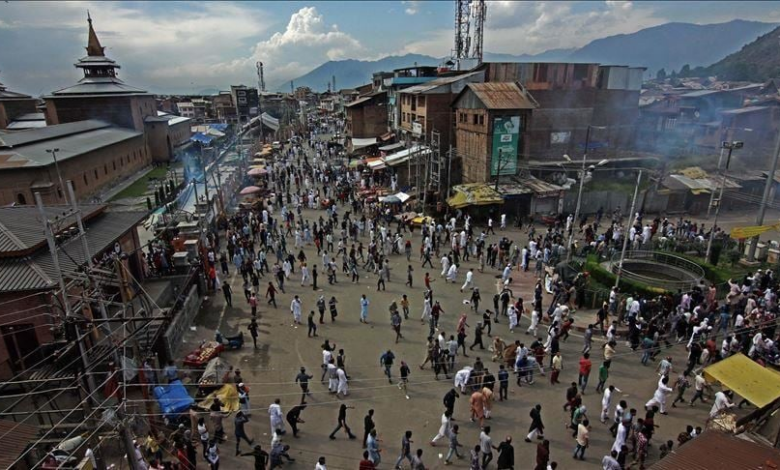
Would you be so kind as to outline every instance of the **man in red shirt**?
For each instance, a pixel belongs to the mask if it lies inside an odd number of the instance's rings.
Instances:
[[[360,461],[359,466],[359,470],[375,470],[375,464],[370,460],[369,459],[369,455],[368,451],[364,451],[363,454],[363,459]]]
[[[584,394],[587,384],[590,372],[591,372],[592,364],[589,353],[585,353],[579,361],[579,376],[578,381],[581,393]]]

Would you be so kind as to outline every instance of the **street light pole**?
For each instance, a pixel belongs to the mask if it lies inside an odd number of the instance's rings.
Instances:
[[[767,176],[763,195],[756,222],[756,225],[763,225],[766,209],[773,185],[775,173],[778,166],[778,161],[780,158],[780,136],[779,134],[776,144],[775,153],[771,169]],[[753,262],[755,259],[755,255],[760,236],[758,235],[751,239],[747,260],[749,262]]]
[[[624,228],[625,232],[623,235],[623,242],[619,264],[615,282],[614,287],[618,287],[622,273],[622,269],[626,251],[628,243],[628,234],[630,233],[630,229],[626,231]],[[629,221],[632,220],[633,215],[636,207],[637,198],[642,176],[642,170],[640,169],[638,173],[635,191],[633,196],[631,208],[629,214],[630,214]]]
[[[713,223],[708,241],[705,257],[705,262],[709,262],[709,258],[717,224],[720,210],[723,202],[723,194],[727,175],[733,150],[743,148],[744,143],[740,141],[724,142],[722,144],[722,148],[727,149],[728,151],[724,170],[722,175],[718,198]]]
[[[586,137],[585,146],[583,154],[582,165],[580,176],[580,181],[576,206],[575,211],[574,218],[568,240],[567,253],[567,261],[571,261],[573,253],[572,244],[573,246],[574,228],[579,218],[584,181],[586,170],[587,155],[589,150],[590,134],[591,129],[604,129],[604,126],[594,126],[588,125],[586,133]]]

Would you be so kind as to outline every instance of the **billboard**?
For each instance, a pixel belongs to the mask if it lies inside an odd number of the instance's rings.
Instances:
[[[491,176],[504,175],[513,175],[517,173],[517,165],[520,130],[520,116],[507,116],[505,117],[496,117],[493,121],[493,134],[491,164]]]

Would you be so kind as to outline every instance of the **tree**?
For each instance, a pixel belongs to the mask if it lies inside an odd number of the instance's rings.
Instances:
[[[664,68],[662,68],[657,72],[656,77],[656,79],[660,81],[662,81],[666,79],[667,78],[667,74]]]
[[[686,64],[682,66],[678,75],[681,77],[690,77],[691,75],[690,64]]]

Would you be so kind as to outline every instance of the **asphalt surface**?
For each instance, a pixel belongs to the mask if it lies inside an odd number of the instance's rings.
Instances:
[[[409,264],[404,255],[390,255],[392,275],[386,291],[376,292],[376,276],[363,272],[359,284],[352,284],[347,276],[339,272],[337,285],[329,285],[321,267],[318,290],[301,286],[298,269],[285,284],[287,293],[277,295],[278,309],[260,302],[259,319],[261,331],[257,350],[253,348],[246,330],[251,311],[242,294],[242,279],[232,269],[228,280],[233,288],[234,307],[226,307],[221,292],[207,299],[195,321],[195,331],[188,332],[182,350],[192,349],[203,339],[212,339],[216,328],[229,335],[243,329],[248,341],[241,350],[224,352],[221,356],[240,370],[250,390],[252,416],[246,432],[269,451],[271,436],[267,408],[278,397],[284,413],[300,402],[301,392],[294,380],[301,365],[313,376],[307,410],[303,411],[300,438],[284,437],[296,462],[284,465],[295,468],[313,468],[319,456],[325,456],[330,469],[355,469],[362,456],[363,416],[372,407],[383,454],[380,468],[391,468],[399,454],[401,437],[406,430],[413,431],[413,449],[423,448],[423,461],[428,468],[443,468],[447,447],[444,439],[434,448],[428,444],[439,428],[443,396],[453,385],[453,380],[435,380],[429,365],[422,371],[418,366],[424,358],[428,326],[421,324],[424,273],[431,272],[435,300],[439,300],[444,310],[439,327],[453,335],[459,314],[469,308],[462,302],[471,294],[458,292],[468,269],[475,268],[475,284],[483,294],[482,308],[492,308],[491,300],[499,270],[489,269],[479,274],[476,260],[462,263],[457,284],[444,282],[438,261],[434,261],[435,269],[421,269],[419,257],[420,231],[412,239],[412,258]],[[531,468],[535,465],[536,445],[523,442],[530,423],[529,410],[541,403],[546,436],[551,442],[551,460],[559,462],[558,468],[599,468],[602,457],[607,454],[614,441],[606,426],[600,423],[601,395],[594,391],[601,362],[601,339],[594,342],[593,369],[584,399],[591,423],[591,443],[584,462],[571,459],[575,442],[566,426],[570,415],[562,409],[568,384],[577,380],[578,362],[583,345],[581,336],[576,332],[565,342],[560,343],[565,365],[558,385],[550,385],[548,377],[537,376],[534,385],[518,387],[511,378],[508,402],[494,402],[492,419],[486,421],[496,445],[507,436],[513,436],[516,468]],[[608,383],[622,390],[613,397],[613,408],[623,398],[644,417],[644,404],[653,396],[658,380],[654,365],[643,367],[640,362],[641,353],[634,353],[620,340]],[[668,416],[656,416],[659,427],[651,442],[648,463],[657,460],[659,444],[678,435],[687,424],[704,426],[710,405],[686,406],[671,408]],[[346,372],[351,376],[349,396],[343,399],[327,393],[327,384],[320,384],[321,345],[325,339],[346,351]],[[319,325],[317,338],[307,338],[306,317],[320,295],[338,298],[339,315],[336,322]],[[459,439],[464,456],[478,442],[479,424],[470,422],[468,396],[460,396],[453,415],[460,426]],[[392,373],[397,376],[401,359],[412,368],[408,401],[394,383],[389,385],[379,362],[380,354],[391,348],[397,359]],[[402,294],[409,295],[411,315],[401,328],[405,338],[397,345],[389,321],[388,307],[392,301],[400,301]],[[229,441],[221,445],[222,468],[251,468],[251,457],[235,457],[232,417],[224,422]],[[510,334],[506,320],[493,325],[493,335],[499,335],[509,344],[517,339],[529,345],[534,339],[524,333],[529,321],[523,317],[520,328]],[[348,422],[358,439],[350,442],[342,430],[333,441],[327,437],[336,425],[340,402],[356,408],[348,410]],[[534,274],[513,272],[515,295],[531,300]],[[487,349],[457,357],[456,370],[480,357],[495,376],[499,364],[490,362],[491,354]],[[293,325],[289,302],[296,293],[303,300],[303,326]],[[519,244],[528,241],[525,233],[510,229],[490,236],[492,242],[505,235]],[[684,366],[686,354],[682,343],[668,350],[677,368]],[[370,302],[368,324],[359,323],[360,295],[365,293]],[[304,248],[310,263],[322,264],[313,244]],[[407,263],[414,269],[414,288],[404,286]],[[478,319],[472,311],[469,315],[469,345]],[[303,218],[313,220],[321,216],[318,211],[304,210]],[[454,461],[453,467],[468,468],[468,458]],[[242,443],[241,452],[251,451],[247,443]],[[268,274],[261,281],[261,288],[270,280]],[[577,323],[590,322],[590,318],[578,318]],[[205,462],[198,461],[198,468],[206,468]],[[489,347],[491,338],[485,337],[485,347]]]

